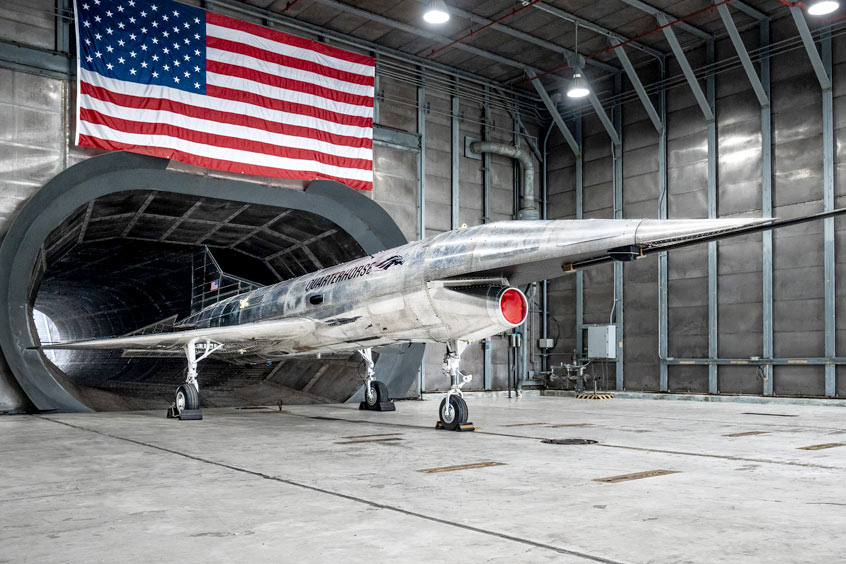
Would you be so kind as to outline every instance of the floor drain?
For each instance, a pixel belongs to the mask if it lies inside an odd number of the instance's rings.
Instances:
[[[544,439],[540,441],[545,444],[568,445],[580,445],[595,444],[599,441],[594,440],[584,439]]]

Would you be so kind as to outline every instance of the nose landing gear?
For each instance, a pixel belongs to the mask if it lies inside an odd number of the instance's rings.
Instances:
[[[175,400],[167,411],[167,418],[178,418],[182,420],[202,420],[199,396],[199,388],[197,378],[197,369],[198,363],[222,348],[223,344],[207,339],[200,343],[198,339],[193,339],[185,346],[185,350],[188,366],[186,381],[177,388],[175,395]],[[201,356],[197,356],[198,349],[202,351]]]
[[[472,423],[468,423],[469,410],[462,394],[461,387],[472,380],[472,374],[459,368],[460,357],[468,345],[468,341],[459,341],[451,340],[447,342],[447,350],[444,357],[443,370],[444,374],[451,378],[452,384],[450,389],[442,401],[439,408],[439,420],[436,424],[436,428],[457,431],[474,431],[475,428]]]
[[[372,359],[372,351],[369,347],[358,351],[366,363],[367,376],[365,381],[364,390],[365,399],[359,404],[359,409],[363,410],[384,411],[396,411],[395,403],[391,399],[387,387],[384,383],[374,379],[374,363]]]

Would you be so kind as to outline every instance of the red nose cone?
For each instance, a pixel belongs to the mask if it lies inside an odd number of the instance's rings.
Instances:
[[[517,290],[512,288],[507,290],[501,295],[500,302],[500,307],[503,315],[508,322],[515,325],[519,325],[525,320],[527,313],[527,301],[523,294]]]

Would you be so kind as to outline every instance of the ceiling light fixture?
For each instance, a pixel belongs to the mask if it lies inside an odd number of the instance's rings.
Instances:
[[[839,8],[839,2],[832,0],[818,0],[810,4],[808,8],[808,13],[815,16],[824,15],[834,12]]]
[[[446,4],[443,0],[432,0],[424,13],[423,18],[425,21],[431,24],[442,24],[448,21],[450,17]]]
[[[574,73],[567,94],[568,98],[582,98],[589,95],[589,87],[586,80],[582,76],[578,69]]]
[[[585,78],[581,74],[579,67],[575,68],[571,82],[566,94],[570,98],[582,98],[589,95],[589,86]],[[575,46],[574,51],[577,61],[580,57],[578,53],[578,22],[576,22],[575,41]]]

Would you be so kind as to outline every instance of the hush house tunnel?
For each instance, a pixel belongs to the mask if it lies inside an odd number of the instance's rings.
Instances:
[[[389,215],[366,196],[335,182],[315,181],[302,191],[167,170],[168,160],[123,153],[112,153],[87,160],[64,171],[41,189],[20,211],[0,249],[0,302],[5,302],[0,321],[0,346],[17,380],[38,410],[73,411],[167,407],[187,368],[184,356],[151,357],[129,351],[42,351],[29,348],[43,341],[63,341],[122,335],[190,314],[192,293],[221,289],[196,287],[196,280],[208,280],[207,268],[219,270],[224,291],[236,291],[239,286],[272,284],[407,242]],[[277,362],[241,365],[208,359],[200,364],[201,401],[208,406],[349,401],[361,395],[362,369],[359,355],[317,358],[299,357]],[[423,344],[382,351],[376,363],[377,378],[386,383],[393,397],[404,397],[414,382],[423,352]]]

